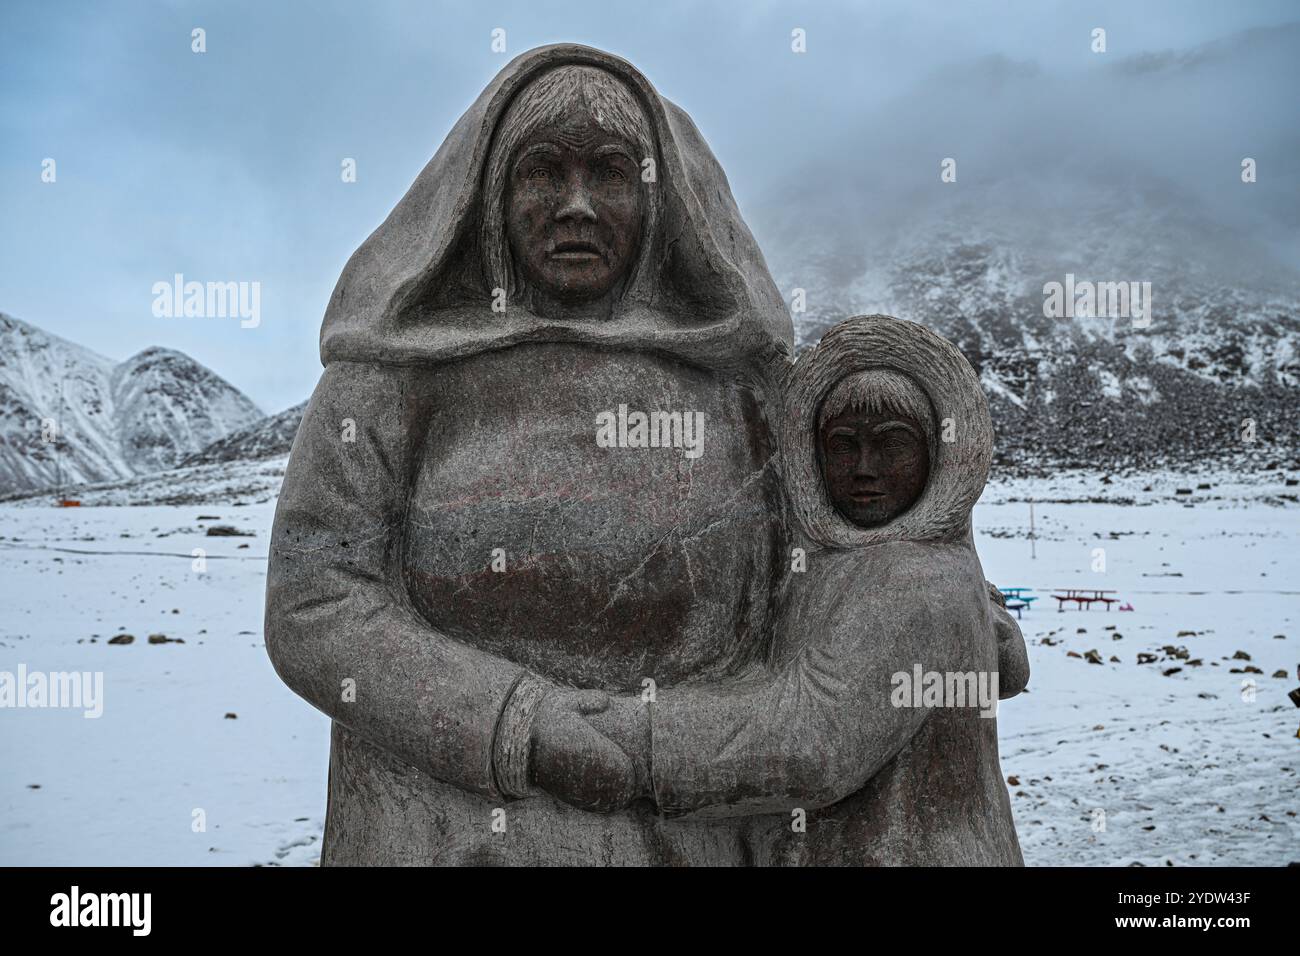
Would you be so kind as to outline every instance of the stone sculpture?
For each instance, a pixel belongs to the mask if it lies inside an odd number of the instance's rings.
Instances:
[[[691,120],[622,59],[584,47],[562,44],[525,53],[506,67],[465,114],[395,209],[343,269],[320,334],[324,372],[298,432],[277,508],[268,577],[266,643],[275,668],[290,687],[332,718],[329,796],[322,864],[734,864],[851,860],[851,850],[832,841],[803,860],[778,837],[803,784],[839,788],[802,775],[839,745],[806,739],[785,770],[758,780],[734,780],[707,728],[685,726],[693,693],[709,707],[778,674],[791,597],[792,547],[854,548],[863,541],[799,509],[808,485],[784,480],[778,431],[797,432],[787,416],[792,336],[790,318],[717,164]],[[969,534],[966,492],[949,501],[922,478],[919,504],[881,509],[879,532],[901,556],[867,562],[886,581],[906,582],[917,535],[891,536],[924,505],[949,536],[965,604],[935,617],[982,629],[963,658],[993,666],[992,621]],[[853,753],[885,754],[904,734],[856,716],[868,737],[848,741]],[[988,468],[987,410],[968,425]],[[997,774],[996,730],[987,720],[980,754]],[[1017,862],[1019,853],[1002,846],[970,861]],[[893,843],[881,838],[861,861],[887,862]],[[958,475],[951,456],[936,451],[938,471]],[[749,761],[782,743],[757,739]],[[889,612],[868,596],[873,621]],[[932,576],[942,557],[914,567]]]

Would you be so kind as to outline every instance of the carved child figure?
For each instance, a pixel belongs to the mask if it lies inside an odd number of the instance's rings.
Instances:
[[[689,683],[658,690],[653,701],[622,697],[605,704],[588,696],[589,721],[634,756],[639,791],[668,815],[754,816],[747,838],[755,862],[794,864],[1018,864],[1022,862],[998,761],[995,711],[986,695],[1015,696],[1029,679],[1024,641],[1015,622],[992,600],[970,534],[970,512],[986,478],[992,438],[987,409],[972,369],[952,346],[915,324],[871,316],[838,326],[796,368],[784,456],[791,503],[805,534],[806,571],[790,573],[768,659],[748,673],[726,683]],[[962,698],[915,707],[912,694],[898,694],[901,674],[910,682],[918,670]],[[947,417],[956,421],[952,444],[939,441],[939,423]]]

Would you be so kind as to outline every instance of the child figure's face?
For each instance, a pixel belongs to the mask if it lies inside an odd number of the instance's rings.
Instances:
[[[835,508],[847,519],[860,527],[875,528],[887,523],[903,513],[915,503],[926,486],[930,466],[929,451],[921,424],[912,417],[889,412],[871,414],[849,408],[823,423],[818,437],[819,457],[827,493]]]

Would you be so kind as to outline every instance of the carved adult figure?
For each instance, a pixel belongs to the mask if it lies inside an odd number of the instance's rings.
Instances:
[[[688,117],[622,59],[566,44],[530,51],[508,64],[465,114],[397,207],[348,262],[330,302],[321,333],[323,372],[295,442],[276,514],[268,579],[266,641],[274,665],[287,684],[333,719],[324,864],[557,863],[743,863],[740,825],[665,821],[646,800],[611,813],[586,812],[627,804],[635,773],[629,755],[589,721],[609,692],[727,677],[760,654],[785,553],[772,438],[764,409],[777,404],[771,384],[785,370],[792,336],[789,316],[711,153]],[[702,456],[688,460],[678,448],[607,448],[595,442],[597,416],[620,408],[702,414],[709,427]]]

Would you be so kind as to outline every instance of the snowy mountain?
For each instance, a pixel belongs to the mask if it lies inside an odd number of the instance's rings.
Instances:
[[[840,251],[819,254],[806,245],[788,285],[806,288],[810,308],[796,325],[801,346],[813,345],[827,328],[851,314],[879,311],[924,323],[957,344],[979,373],[994,412],[1002,464],[1043,464],[1085,467],[1145,467],[1241,456],[1294,461],[1300,448],[1300,282],[1292,291],[1273,291],[1183,274],[1134,254],[1129,274],[1153,282],[1153,316],[1148,328],[1135,327],[1131,318],[1090,317],[1050,318],[1044,315],[1044,285],[1074,273],[1090,279],[1129,278],[1126,273],[1054,259],[1043,247],[1024,248],[1012,232],[954,215],[889,251],[852,264]],[[1134,229],[1129,238],[1150,237],[1151,229]]]
[[[169,349],[149,348],[114,368],[112,382],[119,441],[127,464],[138,474],[170,468],[190,454],[261,418],[263,414],[250,400],[223,379],[184,354]]]
[[[183,353],[151,347],[121,364],[0,312],[0,495],[54,488],[61,474],[64,485],[114,480],[171,467],[190,454],[262,417],[262,413],[248,398],[218,376]]]
[[[131,475],[116,440],[111,378],[114,363],[105,357],[0,313],[0,493],[54,486],[57,468],[54,443],[44,439],[53,437],[57,422],[65,481],[99,481]]]

